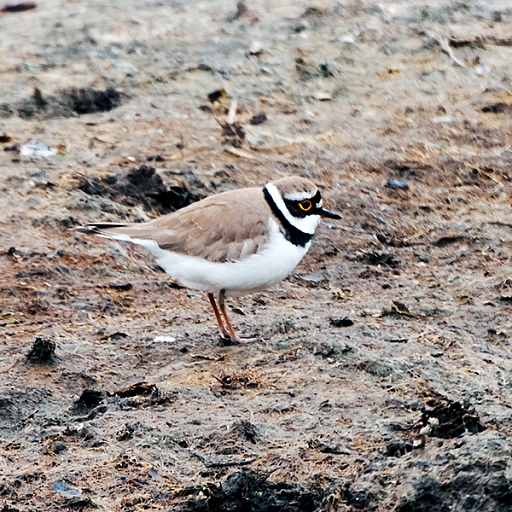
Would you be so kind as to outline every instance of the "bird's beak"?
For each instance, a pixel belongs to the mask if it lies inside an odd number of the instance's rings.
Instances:
[[[318,213],[321,217],[326,218],[336,219],[340,219],[342,218],[341,215],[338,214],[328,210],[322,207],[318,209]]]

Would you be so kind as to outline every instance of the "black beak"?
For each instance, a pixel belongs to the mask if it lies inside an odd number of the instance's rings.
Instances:
[[[343,218],[338,214],[325,209],[322,207],[317,210],[320,216],[326,218],[339,219]]]

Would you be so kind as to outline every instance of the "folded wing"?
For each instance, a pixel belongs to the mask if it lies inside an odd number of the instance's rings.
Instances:
[[[148,222],[131,224],[113,223],[94,223],[78,228],[77,231],[137,244],[148,247],[148,242],[155,242],[160,249],[201,258],[214,262],[234,261],[247,257],[261,249],[268,240],[268,224],[271,213],[264,199],[261,189],[239,189],[212,196],[172,213]]]

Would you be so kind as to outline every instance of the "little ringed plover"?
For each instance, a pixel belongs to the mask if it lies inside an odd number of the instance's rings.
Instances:
[[[339,215],[323,208],[322,198],[319,189],[310,181],[296,175],[267,183],[264,187],[236,189],[208,197],[191,205],[148,222],[138,223],[92,223],[79,227],[77,231],[115,240],[133,243],[144,247],[152,253],[161,268],[185,287],[206,292],[216,318],[220,335],[234,343],[240,343],[244,335],[236,333],[226,311],[225,296],[238,296],[263,290],[283,280],[296,267],[308,250],[316,228],[321,217],[340,219]]]

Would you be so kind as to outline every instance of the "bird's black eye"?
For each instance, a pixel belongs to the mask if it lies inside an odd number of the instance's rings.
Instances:
[[[312,201],[308,200],[304,200],[300,202],[299,201],[298,205],[301,210],[305,212],[307,212],[311,210],[313,206],[313,205]]]

